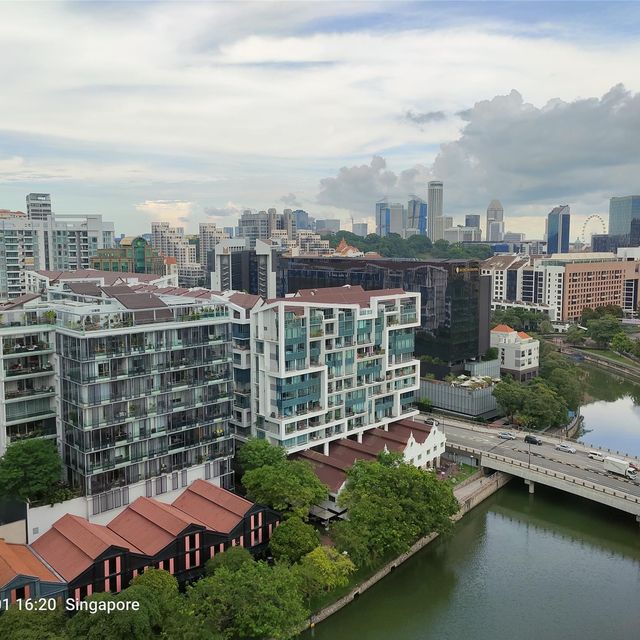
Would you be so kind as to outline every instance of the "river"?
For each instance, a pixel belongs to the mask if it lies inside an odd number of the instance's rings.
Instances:
[[[640,457],[640,385],[609,374],[591,365],[579,365],[585,373],[585,403],[580,410],[584,418],[583,431],[579,441]]]
[[[352,603],[303,636],[307,639],[322,640],[455,640],[469,638],[476,640],[567,640],[636,637],[640,626],[640,531],[631,516],[539,486],[531,497],[522,483],[515,480],[462,519],[448,539],[436,540]]]
[[[477,640],[585,640],[607,638],[636,637],[640,629],[640,530],[632,516],[539,485],[531,496],[522,482],[516,479],[462,519],[449,538],[435,541],[349,605],[304,635],[305,640],[454,640],[466,638]],[[640,456],[640,385],[613,377],[589,365],[580,365],[585,371],[584,431],[579,440]]]

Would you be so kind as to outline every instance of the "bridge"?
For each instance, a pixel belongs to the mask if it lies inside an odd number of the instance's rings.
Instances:
[[[524,443],[525,432],[514,432],[516,440],[506,440],[499,438],[497,429],[477,426],[447,417],[440,421],[440,427],[444,429],[447,439],[447,450],[464,458],[470,458],[472,463],[484,468],[504,472],[523,479],[528,486],[530,493],[534,492],[536,484],[545,485],[633,514],[640,523],[640,480],[635,481],[605,472],[602,463],[586,457],[589,450],[600,450],[604,456],[612,455],[629,460],[640,468],[640,459],[625,454],[571,442],[571,446],[577,450],[575,454],[558,451],[554,447],[562,440],[543,434],[536,434],[544,441],[541,446]]]

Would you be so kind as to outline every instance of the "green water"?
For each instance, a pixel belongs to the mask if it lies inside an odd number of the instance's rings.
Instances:
[[[456,640],[460,639],[487,640],[558,640],[637,637],[640,626],[640,529],[631,516],[539,486],[531,497],[523,484],[515,480],[457,523],[453,536],[445,540],[437,540],[342,610],[303,636],[306,640]]]
[[[640,385],[610,374],[592,366],[580,365],[585,374],[585,405],[580,409],[584,418],[583,433],[579,439],[582,442],[640,457]]]

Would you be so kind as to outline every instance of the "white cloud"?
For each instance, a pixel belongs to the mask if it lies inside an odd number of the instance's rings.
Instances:
[[[135,209],[149,218],[149,222],[158,221],[165,221],[170,223],[174,226],[184,226],[191,221],[191,217],[194,211],[194,202],[171,200],[148,200],[136,205]]]

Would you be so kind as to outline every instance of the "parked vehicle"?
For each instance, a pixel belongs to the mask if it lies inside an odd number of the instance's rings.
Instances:
[[[517,438],[516,437],[513,433],[509,432],[501,432],[498,434],[498,438],[499,437],[506,440],[514,440]]]
[[[604,457],[603,466],[606,471],[635,480],[637,475],[635,470],[627,461],[613,457]]]
[[[557,445],[556,445],[555,449],[561,451],[574,454],[576,453],[576,449],[568,444],[566,443],[561,443]]]
[[[588,452],[588,457],[596,461],[604,461],[605,457],[601,452],[592,450]]]
[[[543,443],[540,437],[533,435],[529,434],[525,436],[524,441],[526,443],[534,444],[535,445],[542,445]]]

